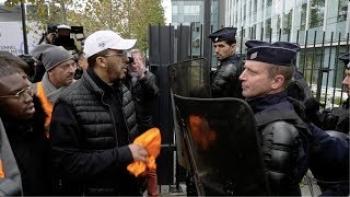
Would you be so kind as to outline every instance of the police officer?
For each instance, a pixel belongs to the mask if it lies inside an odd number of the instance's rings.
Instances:
[[[349,134],[349,95],[347,99],[340,107],[338,107],[331,109],[325,109],[322,113],[320,117],[321,121],[321,128],[328,130],[334,130]],[[346,54],[339,57],[339,59],[343,61],[345,65],[345,72],[344,79],[342,82],[345,91],[350,95],[350,54]]]
[[[261,136],[262,152],[271,193],[273,195],[279,196],[288,195],[300,196],[301,192],[299,187],[299,183],[307,171],[307,157],[308,143],[310,135],[306,125],[295,111],[293,104],[289,100],[285,89],[293,74],[294,67],[292,63],[299,48],[297,45],[285,42],[276,42],[272,44],[260,41],[252,40],[246,42],[247,49],[247,58],[244,66],[244,70],[239,78],[242,82],[242,94],[252,108],[256,118],[258,130]]]
[[[320,187],[322,193],[321,196],[349,196],[349,143],[350,139],[348,134],[349,130],[349,97],[346,102],[339,107],[331,109],[327,109],[323,111],[319,122],[321,127],[324,129],[333,129],[338,131],[325,131],[319,128],[312,123],[308,123],[312,136],[310,156],[310,169],[317,181],[317,183]],[[349,54],[340,57],[339,59],[343,60],[345,64],[345,77],[343,81],[344,88],[349,94],[350,86],[350,75]]]
[[[242,70],[242,67],[239,63],[240,59],[235,53],[236,45],[236,41],[235,36],[237,28],[229,27],[225,27],[209,35],[209,38],[212,40],[218,62],[217,70],[212,73],[212,77],[211,88],[213,97],[241,97],[241,87],[240,82],[238,78]]]

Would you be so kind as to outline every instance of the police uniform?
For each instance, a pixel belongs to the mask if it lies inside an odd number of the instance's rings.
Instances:
[[[240,62],[240,58],[236,55],[232,55],[220,61],[217,67],[216,71],[213,71],[211,79],[211,88],[213,97],[235,97],[242,98],[241,91],[242,93],[241,84],[239,80],[239,76],[242,72],[243,68]],[[235,35],[237,28],[229,27],[225,27],[209,35],[209,37],[213,43],[223,41],[236,43]]]
[[[297,196],[301,195],[299,184],[306,172],[308,167],[308,161],[309,139],[311,134],[307,126],[296,112],[295,107],[295,102],[288,97],[286,90],[278,93],[257,97],[247,99],[247,101],[252,108],[256,118],[258,130],[261,137],[262,152],[270,189],[271,195],[281,196],[290,195]],[[284,42],[277,42],[272,44],[260,41],[253,40],[246,42],[247,49],[247,60],[259,61],[280,66],[291,66],[299,47],[293,44]]]
[[[322,192],[321,196],[349,196],[349,140],[349,135],[336,131],[325,131],[312,124],[309,124],[309,128],[312,134],[312,145],[310,149],[310,161],[309,159],[310,169],[318,184]]]
[[[340,107],[326,109],[321,113],[320,117],[321,123],[320,127],[323,129],[328,130],[334,130],[349,134],[349,98],[343,103],[342,103]],[[340,56],[339,59],[343,61],[345,65],[345,69],[350,69],[350,54],[345,54],[347,55]]]
[[[310,169],[317,182],[320,187],[322,193],[321,196],[349,196],[349,140],[349,97],[346,102],[339,107],[331,109],[327,109],[322,112],[319,124],[323,128],[321,129],[309,122],[309,128],[312,134],[312,144],[310,154]],[[339,58],[344,61],[346,66],[345,69],[350,69],[349,60],[350,53]],[[332,129],[327,131],[322,129]]]

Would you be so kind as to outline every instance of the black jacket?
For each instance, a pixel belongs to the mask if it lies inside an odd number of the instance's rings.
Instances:
[[[118,83],[112,88],[108,86],[91,71],[84,73],[81,79],[67,88],[58,99],[54,108],[50,130],[53,153],[53,160],[58,182],[58,188],[62,195],[140,195],[137,179],[127,172],[126,167],[133,159],[130,151],[127,145],[138,135],[138,131],[136,121],[135,106],[132,100],[131,94],[123,84]]]
[[[243,67],[238,56],[232,56],[227,58],[220,62],[220,64],[217,68],[217,70],[213,73],[212,74],[212,80],[211,84],[212,96],[215,97],[233,97],[242,98],[242,94],[241,83],[239,79],[239,75],[243,72]]]
[[[49,151],[49,144],[47,139],[45,136],[44,122],[45,118],[45,114],[40,103],[38,98],[34,96],[34,103],[36,111],[32,119],[26,121],[13,119],[6,116],[1,117],[3,121],[9,140],[21,174],[23,190],[23,195],[26,196],[51,195],[51,177],[49,171],[50,166]]]
[[[323,129],[326,130],[334,130],[342,132],[346,134],[349,134],[349,121],[350,117],[349,112],[349,97],[340,107],[330,108],[325,109],[319,116],[320,122],[319,126]]]
[[[137,121],[139,128],[141,132],[145,131],[153,126],[153,114],[155,106],[155,103],[158,97],[159,89],[156,83],[156,77],[151,71],[146,71],[144,79],[138,79],[134,78],[130,75],[127,75],[125,83],[131,92],[136,106],[137,117]]]
[[[265,166],[267,170],[267,176],[269,180],[270,189],[272,195],[281,196],[289,195],[300,196],[301,192],[299,187],[299,183],[307,171],[309,151],[310,144],[309,143],[311,134],[307,126],[298,115],[295,111],[292,103],[287,98],[287,94],[284,92],[279,93],[249,100],[248,101],[254,112],[257,122],[258,130],[261,136],[262,150]]]

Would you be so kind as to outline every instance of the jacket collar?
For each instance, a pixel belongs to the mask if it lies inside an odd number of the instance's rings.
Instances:
[[[252,108],[255,114],[256,113],[269,109],[267,108],[271,108],[272,105],[279,105],[279,108],[284,108],[282,109],[288,110],[293,109],[293,107],[288,100],[287,94],[284,90],[283,92],[281,92],[274,94],[265,95],[260,97],[256,97],[251,99],[247,99],[247,101]]]

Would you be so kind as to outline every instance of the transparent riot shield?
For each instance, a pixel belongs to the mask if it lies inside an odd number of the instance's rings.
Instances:
[[[207,60],[203,58],[197,58],[193,59],[187,60],[170,65],[168,67],[169,80],[171,89],[171,94],[175,94],[183,96],[194,97],[211,97],[210,82],[210,68]],[[173,97],[171,97],[172,103],[174,123],[174,130],[176,138],[177,156],[177,160],[180,165],[186,169],[190,168],[188,165],[187,152],[183,139],[184,139],[183,133],[179,128],[177,123],[174,104]]]
[[[183,134],[189,167],[193,174],[198,195],[241,195],[268,195],[267,184],[263,166],[262,157],[259,146],[254,117],[250,108],[243,100],[232,98],[197,98],[185,97],[173,94],[174,101],[177,114],[177,120],[180,130]]]
[[[211,97],[210,80],[210,70],[209,65],[206,59],[202,58],[197,58],[199,59],[194,59],[188,60],[173,64],[168,67],[168,71],[169,75],[171,88],[173,93],[181,96],[194,97]]]

